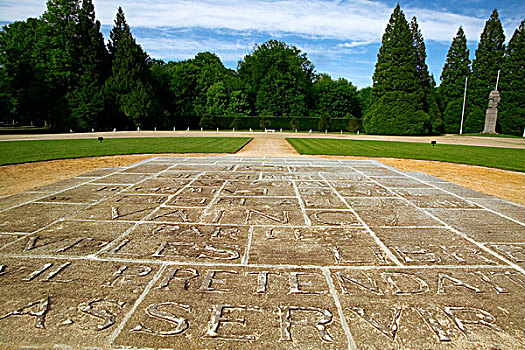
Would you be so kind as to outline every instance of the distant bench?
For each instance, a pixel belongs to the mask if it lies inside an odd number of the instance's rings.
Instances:
[[[265,132],[268,133],[269,132],[274,133],[275,131],[275,129],[266,129],[265,127]]]

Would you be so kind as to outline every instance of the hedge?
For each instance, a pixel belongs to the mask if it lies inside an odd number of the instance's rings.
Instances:
[[[291,123],[292,119],[297,119],[297,131],[307,131],[311,130],[318,131],[325,131],[323,130],[319,130],[319,117],[272,117],[266,116],[264,117],[267,121],[268,128],[278,130],[292,130]],[[215,117],[215,126],[221,129],[232,129],[232,125],[236,125],[236,129],[241,130],[246,130],[251,129],[256,130],[260,130],[261,128],[260,118],[256,116],[242,116],[240,117]],[[362,126],[361,119],[353,118],[333,118],[330,122],[331,127],[329,131],[338,131],[340,130],[354,132],[358,130],[362,130]],[[238,120],[234,123],[235,118]]]

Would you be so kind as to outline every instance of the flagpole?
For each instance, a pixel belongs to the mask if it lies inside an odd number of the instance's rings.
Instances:
[[[467,89],[468,81],[468,77],[466,77],[465,82],[464,95],[462,112],[461,121],[460,131],[460,135],[462,135],[463,131],[464,116],[465,110],[466,101]]]

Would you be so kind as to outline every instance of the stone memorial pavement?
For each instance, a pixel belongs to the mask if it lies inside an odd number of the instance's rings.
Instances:
[[[302,158],[157,157],[120,169],[105,169],[0,200],[0,349],[466,349],[525,349],[525,214],[524,207],[466,189],[421,173],[404,173],[375,161]]]

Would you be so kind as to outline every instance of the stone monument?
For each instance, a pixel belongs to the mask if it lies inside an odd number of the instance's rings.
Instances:
[[[498,74],[495,89],[489,93],[489,102],[488,107],[486,111],[486,115],[484,129],[482,133],[485,134],[496,134],[496,129],[497,117],[498,111],[497,106],[500,100],[500,95],[498,89],[499,80],[500,76],[500,70],[498,70]]]
[[[486,112],[485,124],[483,132],[485,134],[496,134],[496,127],[497,117],[498,111],[497,106],[500,100],[500,95],[497,89],[490,92],[489,99],[489,103]]]

